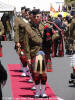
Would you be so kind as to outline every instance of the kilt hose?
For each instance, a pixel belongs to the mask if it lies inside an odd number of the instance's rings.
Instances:
[[[51,49],[49,47],[45,52],[45,56],[46,68],[47,73],[48,72],[52,72],[52,63],[50,53],[51,53]]]
[[[64,56],[64,51],[63,42],[63,38],[61,36],[59,46],[59,56]]]
[[[23,67],[27,67],[27,62],[24,50],[24,43],[22,42],[20,42],[21,47],[21,51],[19,55],[19,57],[23,65]]]

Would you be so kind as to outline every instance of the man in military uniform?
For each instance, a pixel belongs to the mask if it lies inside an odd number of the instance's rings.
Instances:
[[[26,43],[24,44],[24,37],[27,32],[31,37],[34,37],[35,34],[35,32],[32,30],[31,26],[29,25],[28,21],[24,20],[24,18],[20,18],[16,16],[16,19],[15,18],[14,31],[15,31],[14,41],[15,41],[16,45],[19,48],[21,47],[21,49],[24,49],[25,46],[26,46]],[[25,72],[22,74],[22,76],[27,76],[25,75],[26,70],[28,70],[26,68],[24,69],[23,67],[23,71]],[[38,36],[36,36],[36,38],[33,38],[35,42],[35,41],[38,42],[41,41],[39,39],[36,41],[36,40]],[[18,53],[20,53],[21,50],[20,49],[18,49]],[[27,63],[26,62],[24,63],[24,67],[25,67],[25,63],[27,67]],[[31,79],[31,76],[29,72],[29,75]],[[25,40],[26,41],[27,39]],[[30,61],[28,60],[28,61]],[[22,9],[23,10],[23,9]],[[23,15],[24,15],[24,14]],[[24,17],[25,17],[25,16]],[[28,47],[27,47],[28,48]],[[26,70],[25,69],[26,69]]]
[[[28,30],[25,35],[24,40],[25,48],[25,52],[28,64],[28,65],[32,66],[32,70],[33,72],[32,73],[33,79],[35,83],[36,87],[36,91],[35,96],[37,98],[39,98],[40,94],[42,97],[48,97],[45,93],[45,87],[47,79],[47,77],[46,72],[40,74],[40,75],[34,72],[35,71],[33,70],[38,68],[35,68],[34,64],[35,62],[35,58],[36,60],[37,54],[38,56],[40,52],[42,55],[44,54],[42,50],[42,35],[40,31],[39,26],[41,19],[40,13],[39,9],[36,9],[31,12],[32,13],[31,22],[30,20],[30,25],[25,28],[28,29]],[[40,80],[42,80],[41,82],[40,84]],[[41,89],[40,91],[40,87],[41,85]]]
[[[29,11],[28,10],[26,7],[22,7],[21,10],[22,15],[21,18],[17,17],[16,16],[14,27],[15,34],[14,39],[16,46],[14,46],[19,48],[17,48],[18,50],[17,51],[19,55],[21,63],[21,69],[23,72],[21,76],[26,76],[28,74],[30,76],[30,80],[27,82],[32,82],[32,77],[27,64],[26,57],[24,51],[24,45],[25,47],[24,42],[24,36],[26,32],[26,29],[25,29],[28,25],[28,19],[27,21],[26,16],[27,16],[25,10]]]
[[[15,24],[14,24],[14,31],[15,31],[14,41],[15,41],[17,47],[18,47],[18,53],[20,53],[22,49],[23,50],[24,49],[24,36],[26,31],[25,31],[24,23],[26,25],[26,23],[29,23],[24,20],[25,19],[25,7],[23,7],[21,8],[22,17],[21,18],[18,18],[17,16],[15,20]],[[25,61],[24,63],[23,59],[25,59],[25,58],[22,59],[21,57],[24,57],[24,56],[20,56],[20,59],[22,63],[24,64],[22,67],[22,70],[23,70],[22,76],[26,76],[26,73],[25,72],[27,72],[25,71],[26,68],[23,67],[27,66],[27,62]],[[20,49],[21,48],[21,49]],[[23,52],[22,52],[23,53]],[[20,55],[20,54],[19,54]],[[23,61],[23,62],[22,61]]]
[[[75,39],[75,11],[72,11],[71,14],[73,16],[70,26],[69,30],[70,32],[70,41],[73,41],[71,42],[72,46],[74,46],[73,43]]]
[[[70,26],[70,37],[73,39],[75,39],[75,13],[71,16],[73,16]]]

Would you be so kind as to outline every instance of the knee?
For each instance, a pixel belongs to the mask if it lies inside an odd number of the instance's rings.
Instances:
[[[47,76],[45,72],[44,74],[42,74],[41,80],[41,84],[44,84],[45,85],[47,80]]]
[[[37,73],[35,73],[33,79],[36,85],[38,85],[40,82],[40,75]]]

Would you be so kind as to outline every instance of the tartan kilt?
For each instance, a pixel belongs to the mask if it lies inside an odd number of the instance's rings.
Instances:
[[[44,64],[46,64],[41,66],[45,66],[45,70],[41,72],[41,73],[46,73],[46,70],[48,72],[52,72],[52,65],[51,58],[49,53],[46,53],[45,57],[44,58]],[[31,67],[32,73],[37,72],[40,73],[39,71],[38,71],[40,69],[36,68],[35,68],[36,61],[36,57],[37,56],[33,57],[31,63],[32,61]],[[36,72],[35,70],[36,69],[38,70]],[[39,64],[38,66],[40,66]]]

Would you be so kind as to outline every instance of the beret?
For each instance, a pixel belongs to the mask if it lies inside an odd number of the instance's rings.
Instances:
[[[30,12],[34,15],[39,14],[40,14],[40,9],[35,9]]]

